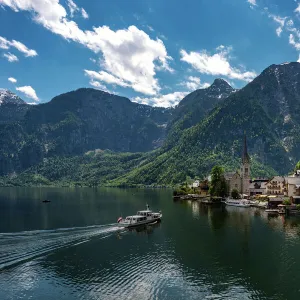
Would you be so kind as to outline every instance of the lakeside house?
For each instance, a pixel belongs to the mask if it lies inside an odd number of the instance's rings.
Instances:
[[[285,195],[286,191],[286,178],[281,176],[275,176],[269,180],[266,185],[266,194],[271,195]]]
[[[291,199],[292,203],[299,204],[300,204],[300,170],[298,170],[291,176],[286,177],[286,195]]]
[[[254,179],[256,180],[252,180],[249,187],[250,195],[250,196],[261,195],[265,195],[267,190],[267,182],[270,180],[266,179]]]

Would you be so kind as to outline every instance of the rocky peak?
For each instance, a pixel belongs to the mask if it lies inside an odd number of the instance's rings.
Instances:
[[[8,90],[4,89],[0,89],[0,106],[3,105],[24,105],[27,103],[24,101],[15,94]]]
[[[230,85],[228,82],[223,79],[219,78],[218,78],[214,80],[214,81],[210,87],[208,87],[208,90],[211,92],[222,94],[223,93],[230,93],[234,91],[234,90]]]

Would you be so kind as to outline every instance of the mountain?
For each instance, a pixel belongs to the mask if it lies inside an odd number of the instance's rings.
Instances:
[[[8,90],[2,89],[0,89],[0,124],[3,123],[12,122],[17,121],[23,119],[29,107],[29,105],[24,101],[16,95]]]
[[[0,120],[4,123],[0,126],[0,174],[7,174],[15,171],[19,172],[40,162],[45,158],[55,156],[68,156],[81,155],[90,150],[101,149],[108,149],[119,152],[143,152],[155,149],[160,146],[164,138],[167,124],[172,115],[172,109],[158,108],[131,102],[129,99],[97,90],[84,88],[57,96],[45,104],[26,106],[26,114],[21,118],[14,119],[9,122],[2,116]],[[3,104],[13,99],[21,105],[20,99],[11,93],[6,91],[3,97]]]
[[[174,184],[184,181],[187,177],[206,176],[215,164],[223,165],[227,171],[239,169],[243,137],[246,132],[252,164],[252,176],[267,176],[288,173],[300,158],[300,63],[289,63],[269,67],[243,89],[235,90],[224,80],[218,79],[208,88],[198,90],[188,95],[173,109],[156,108],[131,102],[126,98],[91,89],[81,89],[61,95],[44,104],[29,107],[24,117],[19,121],[0,124],[0,173],[4,175],[27,170],[15,179],[5,179],[3,184],[57,183],[74,181],[89,184],[108,184],[114,186],[144,184]]]
[[[233,93],[220,103],[202,120],[194,126],[182,131],[178,140],[172,140],[173,144],[161,149],[154,158],[144,163],[137,169],[114,181],[113,184],[130,184],[134,182],[147,184],[158,183],[163,184],[184,181],[187,175],[193,177],[208,174],[213,165],[221,164],[228,170],[233,170],[239,168],[242,146],[243,135],[246,131],[249,147],[249,151],[252,157],[252,176],[264,176],[274,174],[285,174],[289,172],[300,158],[300,63],[291,63],[279,65],[273,65],[266,69],[252,82],[242,89]]]
[[[190,128],[199,122],[219,103],[223,101],[230,95],[236,91],[226,81],[222,79],[215,79],[212,85],[207,88],[203,89],[199,89],[189,94],[184,98],[180,102],[174,109],[173,116],[167,127],[168,137],[167,144],[172,143],[179,138],[184,129]]]

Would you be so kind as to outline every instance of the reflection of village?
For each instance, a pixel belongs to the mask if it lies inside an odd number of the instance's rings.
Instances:
[[[244,137],[244,143],[242,157],[242,162],[240,171],[232,172],[228,172],[224,174],[225,179],[228,186],[229,194],[230,196],[233,190],[237,190],[241,199],[248,199],[252,206],[265,209],[268,209],[269,213],[279,213],[300,214],[300,170],[296,170],[292,175],[286,176],[275,176],[271,178],[261,178],[251,179],[250,175],[251,165],[251,161],[248,154],[246,137]],[[195,192],[194,194],[190,194],[177,197],[179,199],[192,199],[205,204],[214,204],[219,203],[222,201],[221,197],[212,197],[209,195],[210,177],[207,177],[204,181],[195,180],[190,186]]]
[[[208,223],[212,231],[216,231],[226,227],[234,228],[239,231],[246,233],[250,230],[251,224],[257,217],[274,230],[284,232],[288,238],[299,238],[300,234],[300,218],[294,216],[278,215],[269,215],[262,210],[254,207],[247,209],[243,209],[236,207],[226,207],[220,204],[218,205],[204,205],[200,202],[196,201],[188,200],[186,201],[181,201],[191,207],[193,218],[197,219],[205,216],[208,220]]]

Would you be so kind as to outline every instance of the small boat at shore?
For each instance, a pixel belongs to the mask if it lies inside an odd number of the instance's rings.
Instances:
[[[275,215],[279,214],[279,209],[266,209],[265,212],[269,214]]]
[[[127,227],[131,227],[148,224],[156,222],[161,221],[162,217],[162,213],[160,211],[158,212],[153,212],[150,210],[148,204],[146,210],[138,211],[136,215],[128,216],[124,219],[121,216],[117,221],[119,226],[129,228]]]
[[[243,200],[227,199],[225,202],[226,205],[231,206],[242,207],[247,208],[251,206],[249,201],[247,200]]]

